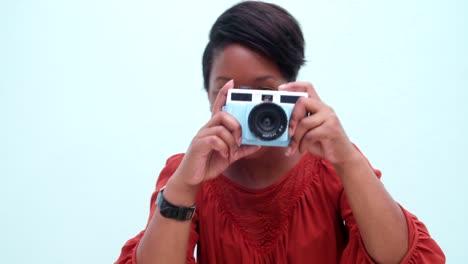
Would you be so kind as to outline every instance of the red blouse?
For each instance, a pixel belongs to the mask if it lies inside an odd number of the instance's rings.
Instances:
[[[197,211],[193,219],[187,256],[187,263],[322,263],[374,263],[367,253],[360,236],[359,230],[343,191],[343,187],[333,167],[327,162],[310,154],[305,156],[296,166],[273,185],[260,190],[255,190],[244,187],[221,175],[203,184],[196,198]],[[409,250],[402,263],[445,263],[445,256],[435,241],[431,238],[427,229],[414,215],[403,209],[408,224],[409,238]],[[150,220],[155,210],[155,201],[157,193],[166,183],[181,161],[183,154],[178,154],[168,159],[166,166],[162,171],[151,199]],[[136,249],[144,231],[124,244],[120,257],[116,263],[136,264]],[[192,255],[197,244],[197,261]],[[376,174],[380,178],[381,172],[376,170]]]

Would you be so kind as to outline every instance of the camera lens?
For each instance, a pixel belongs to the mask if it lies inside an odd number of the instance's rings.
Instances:
[[[287,118],[286,114],[282,108],[276,104],[270,102],[266,102],[257,105],[252,109],[250,113],[248,118],[248,122],[249,128],[253,134],[262,140],[266,141],[270,141],[274,140],[278,138],[285,132],[287,125]]]

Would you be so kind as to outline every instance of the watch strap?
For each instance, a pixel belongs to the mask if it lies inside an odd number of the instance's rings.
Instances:
[[[189,207],[177,206],[173,204],[166,200],[163,194],[165,187],[163,187],[159,192],[157,198],[157,206],[159,209],[161,215],[167,218],[174,219],[178,221],[187,221],[192,219],[195,211],[196,210],[196,206],[194,205]]]

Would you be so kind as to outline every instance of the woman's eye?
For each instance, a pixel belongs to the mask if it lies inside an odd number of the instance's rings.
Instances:
[[[212,96],[216,97],[221,89],[215,89],[211,90],[211,92]]]

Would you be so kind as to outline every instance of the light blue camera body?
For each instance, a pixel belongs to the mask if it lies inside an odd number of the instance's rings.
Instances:
[[[285,147],[289,145],[290,141],[288,135],[289,121],[296,102],[299,97],[307,97],[307,93],[263,90],[241,89],[229,89],[228,96],[223,110],[229,113],[237,119],[241,126],[242,130],[242,144],[249,145],[255,145]]]

